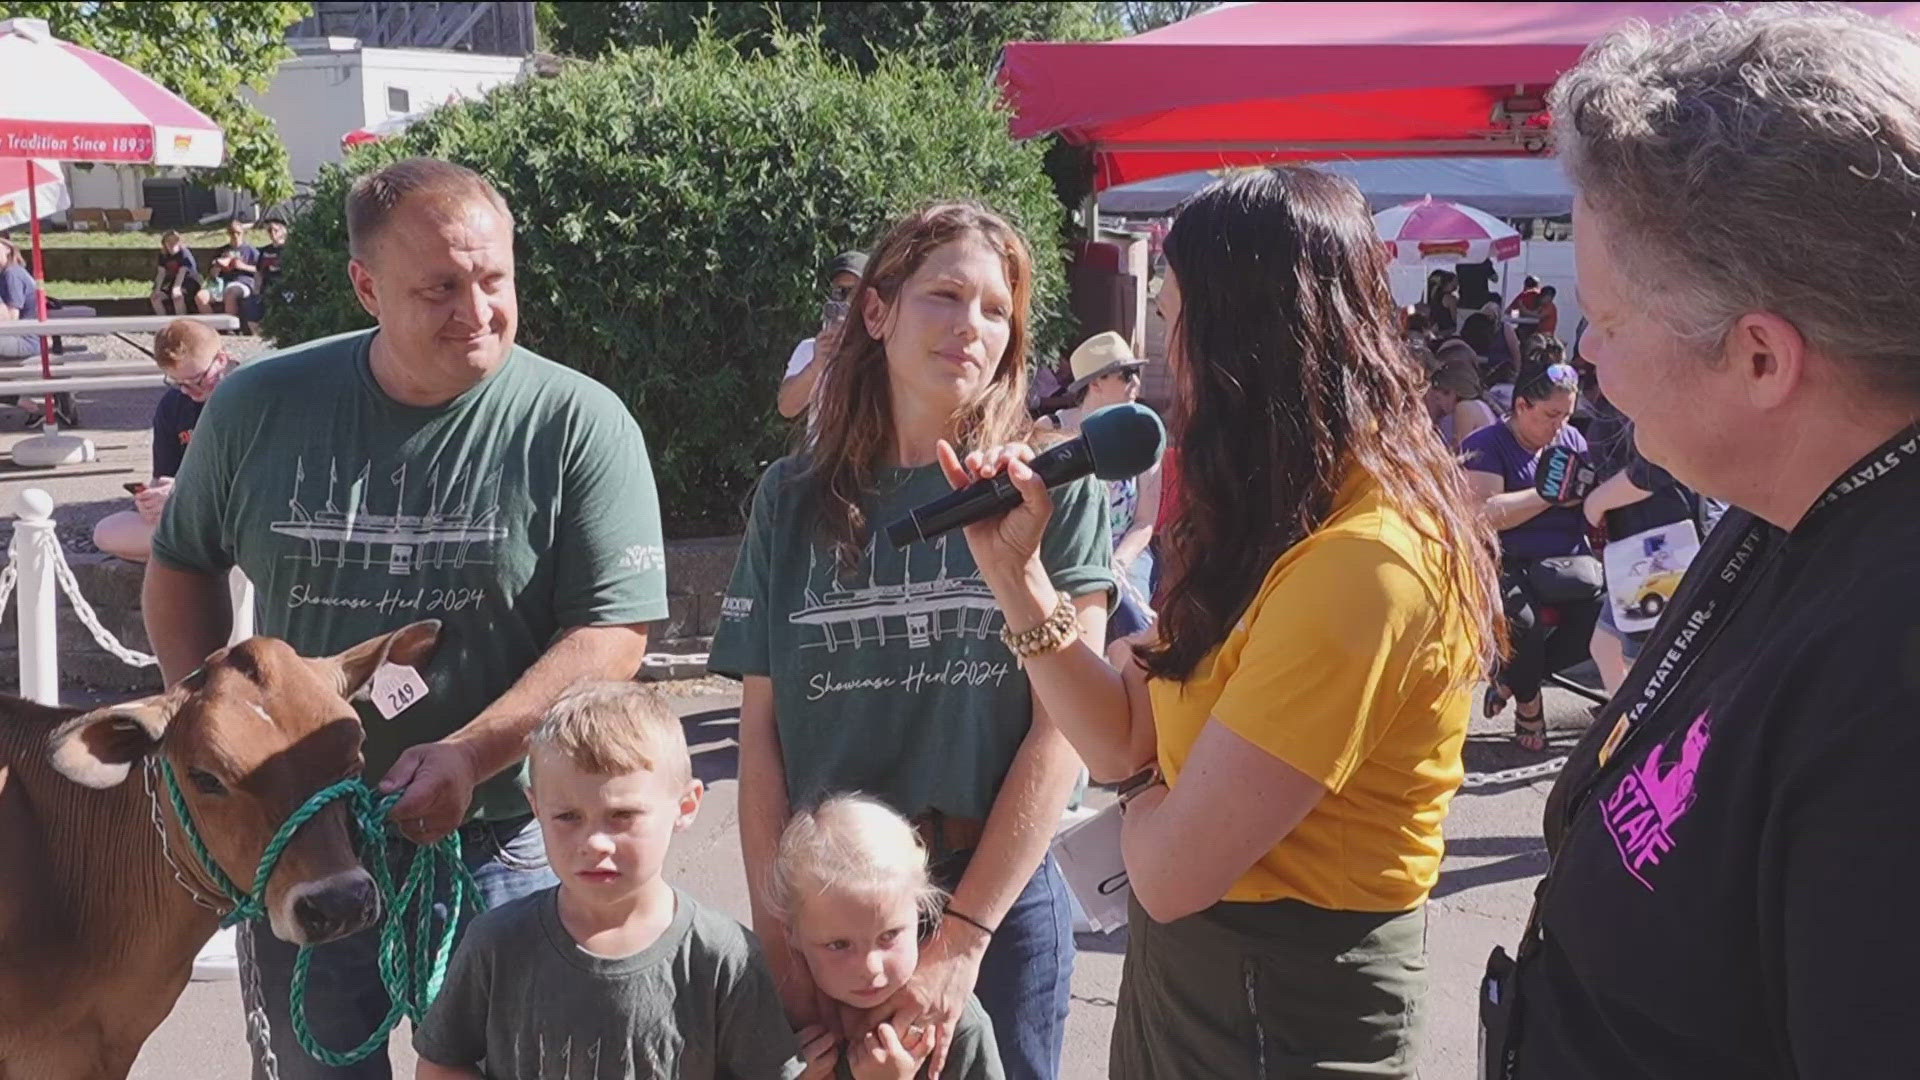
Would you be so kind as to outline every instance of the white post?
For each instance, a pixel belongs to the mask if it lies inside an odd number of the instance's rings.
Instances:
[[[231,632],[228,644],[232,645],[254,636],[254,607],[255,589],[240,567],[236,566],[231,569],[228,580],[231,606]]]
[[[58,587],[53,562],[47,555],[48,545],[58,543],[54,535],[53,500],[43,489],[27,488],[17,498],[16,542],[19,675],[22,696],[47,706],[59,705],[58,654],[55,602]]]

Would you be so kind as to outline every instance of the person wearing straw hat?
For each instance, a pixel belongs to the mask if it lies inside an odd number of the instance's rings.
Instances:
[[[1113,572],[1121,584],[1121,596],[1109,621],[1110,637],[1124,637],[1145,628],[1153,619],[1150,605],[1153,556],[1150,548],[1161,499],[1161,469],[1158,465],[1136,478],[1108,482],[1111,532],[1114,540]],[[1063,434],[1077,434],[1084,416],[1101,408],[1139,400],[1142,370],[1149,361],[1135,356],[1127,340],[1117,332],[1107,330],[1084,341],[1070,356],[1069,366],[1074,379],[1066,391],[1077,404],[1056,414],[1052,421]]]

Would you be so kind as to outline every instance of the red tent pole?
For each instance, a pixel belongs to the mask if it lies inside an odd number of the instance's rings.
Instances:
[[[39,286],[37,319],[47,321],[48,315],[40,220],[37,207],[37,188],[34,182],[34,161],[29,158],[24,163],[28,191],[34,277]],[[42,332],[39,336],[43,378],[52,379],[50,336]],[[47,394],[43,400],[43,423],[48,430],[57,430],[53,394]]]

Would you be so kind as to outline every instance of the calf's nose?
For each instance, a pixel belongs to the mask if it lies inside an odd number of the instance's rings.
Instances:
[[[378,918],[380,906],[378,892],[370,875],[365,870],[356,870],[331,876],[324,880],[297,887],[292,903],[294,919],[305,944],[314,945],[334,940],[365,928]]]

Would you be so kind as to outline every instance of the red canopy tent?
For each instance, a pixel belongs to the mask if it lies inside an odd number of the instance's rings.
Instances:
[[[1630,17],[1662,22],[1699,5],[1686,3],[1251,3],[1227,5],[1149,33],[1105,43],[1016,43],[1006,47],[999,78],[1014,110],[1013,135],[1024,138],[1056,131],[1097,155],[1096,189],[1182,172],[1282,160],[1440,155],[1520,155],[1547,151],[1543,94],[1597,36]],[[1920,29],[1920,3],[1860,3],[1859,8]]]

